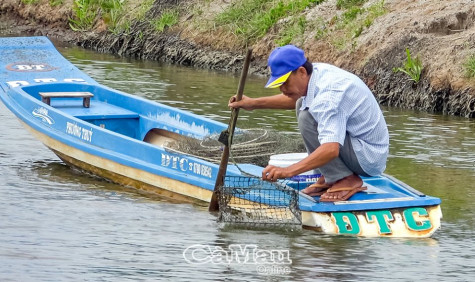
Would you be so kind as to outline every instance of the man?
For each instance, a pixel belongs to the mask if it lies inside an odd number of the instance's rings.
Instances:
[[[269,165],[262,171],[262,179],[271,181],[294,176],[312,169],[319,169],[322,175],[317,182],[301,191],[309,196],[321,196],[319,201],[341,201],[346,200],[356,193],[366,189],[360,176],[372,176],[381,174],[385,170],[389,144],[389,136],[386,123],[375,97],[365,83],[355,75],[334,66],[322,63],[311,63],[306,59],[304,51],[292,45],[275,48],[268,60],[271,76],[265,88],[280,88],[281,94],[257,98],[243,97],[241,101],[236,101],[233,96],[228,103],[231,108],[242,108],[247,110],[260,109],[296,109],[299,128],[309,155],[299,162],[284,168]]]

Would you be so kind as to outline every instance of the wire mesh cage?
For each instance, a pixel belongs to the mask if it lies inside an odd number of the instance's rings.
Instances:
[[[242,227],[261,227],[296,228],[300,229],[302,222],[301,213],[299,207],[299,196],[298,191],[286,185],[282,182],[267,182],[257,178],[249,177],[236,177],[226,176],[223,186],[219,187],[219,210],[218,221],[227,224],[236,225]]]
[[[250,163],[265,167],[268,163],[270,156],[277,154],[297,152],[303,152],[306,150],[301,138],[297,138],[293,135],[280,132],[275,130],[265,129],[240,129],[235,132],[232,143],[231,153],[235,161],[239,163]],[[219,134],[215,134],[207,136],[201,140],[190,138],[186,138],[167,143],[166,149],[188,154],[218,164],[221,160],[223,145],[219,140]]]

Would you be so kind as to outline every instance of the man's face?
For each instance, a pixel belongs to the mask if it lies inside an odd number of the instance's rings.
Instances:
[[[295,71],[293,71],[284,84],[279,87],[281,92],[285,95],[295,100],[307,94],[308,78],[305,68],[301,67]]]

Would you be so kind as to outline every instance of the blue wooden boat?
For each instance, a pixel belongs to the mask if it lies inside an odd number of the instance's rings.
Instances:
[[[210,201],[219,166],[199,158],[167,150],[162,146],[167,141],[183,136],[200,139],[226,129],[227,125],[204,117],[106,87],[96,82],[65,59],[46,37],[0,38],[0,99],[19,119],[26,128],[66,163],[118,183],[172,198],[191,199],[206,203]],[[299,203],[304,227],[317,229],[329,234],[349,234],[362,236],[415,237],[430,237],[440,226],[441,212],[440,199],[428,196],[389,176],[363,178],[368,190],[355,195],[348,201],[332,203],[321,203],[316,199],[300,196]],[[238,164],[246,172],[259,177],[263,168],[250,164]],[[233,165],[228,165],[227,175],[238,176],[243,174]]]

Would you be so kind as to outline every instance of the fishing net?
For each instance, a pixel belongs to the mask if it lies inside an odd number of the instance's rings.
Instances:
[[[302,152],[306,152],[302,139],[294,134],[288,134],[269,129],[238,129],[234,134],[231,149],[231,153],[234,161],[238,163],[249,163],[264,167],[268,164],[271,155],[289,153]],[[221,159],[223,145],[219,140],[219,134],[208,136],[201,140],[189,138],[175,141],[167,144],[168,149],[184,153],[215,163],[219,163]]]
[[[299,192],[283,182],[268,182],[256,177],[232,176],[226,176],[223,185],[217,188],[219,207],[218,221],[227,226],[234,226],[248,228],[275,228],[289,230],[301,229],[302,221],[299,206]],[[268,164],[271,155],[300,152],[307,151],[300,136],[293,134],[288,134],[268,129],[239,129],[234,132],[232,143],[230,147],[230,156],[237,167],[239,163],[249,163],[264,167]],[[223,152],[223,135],[215,134],[201,140],[189,138],[176,140],[166,144],[166,149],[186,154],[215,163],[220,163]]]
[[[226,176],[223,186],[219,187],[219,210],[218,221],[228,225],[243,227],[264,227],[300,229],[302,224],[302,219],[299,207],[299,192],[281,182],[276,183],[264,181],[257,178]]]

